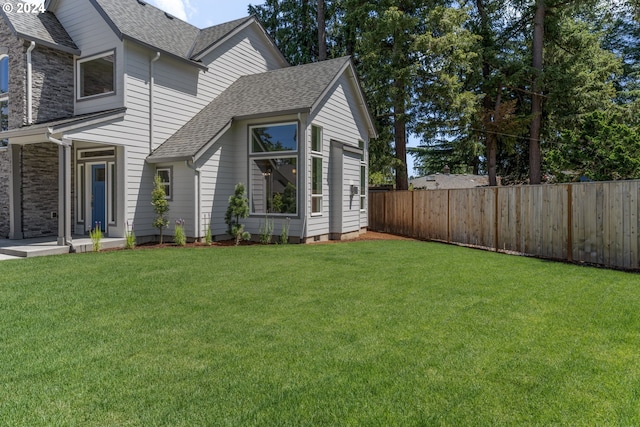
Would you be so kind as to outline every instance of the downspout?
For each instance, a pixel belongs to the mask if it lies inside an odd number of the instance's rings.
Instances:
[[[196,216],[195,220],[196,228],[196,236],[194,236],[198,242],[202,238],[201,233],[202,230],[201,227],[201,181],[200,168],[195,166],[195,160],[193,159],[185,161],[186,166],[194,171],[196,180],[195,186],[196,194]]]
[[[27,63],[27,74],[26,78],[27,92],[27,125],[33,124],[33,103],[32,64],[32,53],[36,46],[36,42],[32,41],[26,53]]]
[[[61,140],[52,137],[49,131],[46,134],[48,141],[59,146],[59,196],[58,219],[58,246],[70,246],[70,252],[75,252],[71,236],[71,171],[70,167],[71,161],[70,150],[71,146],[71,142],[65,137]]]
[[[155,101],[154,97],[155,75],[155,68],[154,64],[160,59],[161,53],[157,51],[155,57],[151,59],[150,64],[150,77],[149,82],[150,86],[149,91],[149,151],[150,155],[153,151],[154,135],[154,105]]]

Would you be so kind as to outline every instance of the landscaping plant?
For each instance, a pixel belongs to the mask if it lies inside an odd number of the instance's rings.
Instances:
[[[136,243],[136,239],[135,234],[132,223],[130,224],[128,220],[127,223],[127,228],[125,236],[126,240],[126,249],[132,249],[135,247]]]
[[[228,226],[227,232],[235,239],[236,247],[240,242],[242,240],[249,240],[251,237],[250,233],[244,231],[244,225],[240,223],[240,219],[248,218],[249,214],[248,200],[245,195],[245,188],[242,183],[238,183],[235,187],[234,191],[234,195],[230,196],[229,201],[229,205],[225,215],[225,221]]]
[[[274,227],[274,221],[267,216],[269,215],[265,215],[265,223],[260,226],[260,243],[265,244],[270,244],[272,239]]]
[[[93,230],[90,230],[89,235],[92,242],[92,248],[93,252],[100,252],[102,246],[101,245],[101,241],[103,237],[103,235],[101,229],[101,222],[96,222]]]
[[[184,229],[185,222],[183,219],[179,219],[175,221],[174,243],[179,246],[185,246],[186,244],[186,235]]]
[[[282,226],[282,229],[279,243],[282,244],[288,244],[289,240],[289,236],[290,218],[287,217],[285,221]]]
[[[153,227],[159,229],[160,243],[161,245],[163,241],[163,229],[169,225],[169,221],[165,215],[169,212],[169,207],[164,187],[160,178],[157,174],[154,178],[154,188],[152,192],[152,203],[154,211],[156,215],[152,223]]]

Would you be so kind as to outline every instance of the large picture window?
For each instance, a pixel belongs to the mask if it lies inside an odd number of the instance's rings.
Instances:
[[[250,177],[250,193],[251,213],[256,214],[297,215],[298,203],[298,127],[296,123],[287,123],[283,124],[250,127],[250,163],[249,167]]]
[[[0,56],[0,131],[7,131],[9,128],[9,59],[5,53]],[[9,141],[5,138],[0,140],[0,147],[6,147]]]
[[[78,99],[82,99],[94,96],[109,94],[115,92],[115,56],[113,51],[105,54],[93,56],[85,59],[78,60],[78,68],[77,72],[78,80],[77,84],[78,92]]]

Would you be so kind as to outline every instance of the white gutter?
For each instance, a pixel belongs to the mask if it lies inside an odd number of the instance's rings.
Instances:
[[[201,231],[202,233],[201,224],[201,181],[200,168],[195,166],[195,162],[193,159],[185,161],[186,166],[191,169],[195,172],[195,180],[196,202],[196,216],[195,220],[196,230],[196,236],[194,236],[198,241],[202,238]]]
[[[155,57],[151,59],[150,64],[150,78],[149,85],[150,83],[149,94],[149,151],[150,155],[153,151],[154,135],[154,105],[155,101],[154,97],[155,75],[154,71],[155,67],[154,64],[160,59],[161,53],[157,51]]]
[[[26,75],[27,83],[26,81],[27,89],[27,125],[33,124],[33,103],[32,64],[32,51],[36,48],[36,44],[33,40],[26,52],[27,64],[27,77]]]

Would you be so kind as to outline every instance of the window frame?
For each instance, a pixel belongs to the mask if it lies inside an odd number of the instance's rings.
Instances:
[[[248,147],[248,177],[247,196],[250,206],[249,211],[251,216],[262,216],[267,215],[279,217],[293,217],[298,218],[300,214],[300,179],[299,174],[301,149],[300,148],[300,123],[297,121],[284,121],[280,122],[273,122],[254,124],[247,127],[248,134],[247,139]],[[268,207],[268,203],[263,203],[265,209],[261,211],[256,210],[255,196],[256,186],[254,182],[253,171],[256,166],[253,164],[257,161],[265,160],[277,162],[278,159],[287,161],[294,160],[295,164],[293,168],[294,182],[288,181],[295,186],[295,212],[268,212],[273,209]],[[296,150],[270,151],[261,151],[255,152],[253,149],[253,130],[257,128],[284,126],[295,125],[296,139]],[[265,178],[272,175],[265,175]]]
[[[365,149],[366,144],[363,140],[359,140],[359,147],[362,151],[360,159],[360,211],[365,213],[367,209],[366,200],[366,191],[365,191],[367,183],[367,171],[365,155],[366,150]]]
[[[323,127],[311,124],[311,142],[310,146],[311,158],[311,217],[317,217],[323,215],[324,163],[323,154],[324,138]],[[316,193],[317,188],[314,187],[314,181],[316,178],[316,167],[320,167],[319,188],[320,193]]]
[[[7,91],[4,93],[0,93],[0,108],[2,108],[2,104],[6,103],[6,120],[7,122],[5,130],[0,124],[0,131],[5,131],[9,130],[9,99],[10,95],[9,84],[9,76],[10,70],[9,55],[6,53],[0,53],[0,62],[7,60],[7,74],[6,78],[7,82]],[[5,139],[0,139],[0,149],[5,149],[8,145],[8,139],[4,138]]]
[[[84,101],[103,97],[116,95],[117,91],[117,61],[116,50],[114,49],[85,57],[76,59],[75,69],[76,77],[76,101]],[[112,77],[113,83],[112,91],[90,95],[84,96],[82,94],[82,80],[81,66],[85,63],[109,56],[113,56],[113,73]]]
[[[164,188],[165,192],[165,199],[169,201],[173,201],[173,167],[169,166],[163,166],[161,167],[156,167],[156,171],[155,175],[160,176],[162,184]],[[167,171],[168,182],[162,181],[162,176],[158,175],[160,171]],[[169,192],[167,192],[167,187],[169,187]]]

